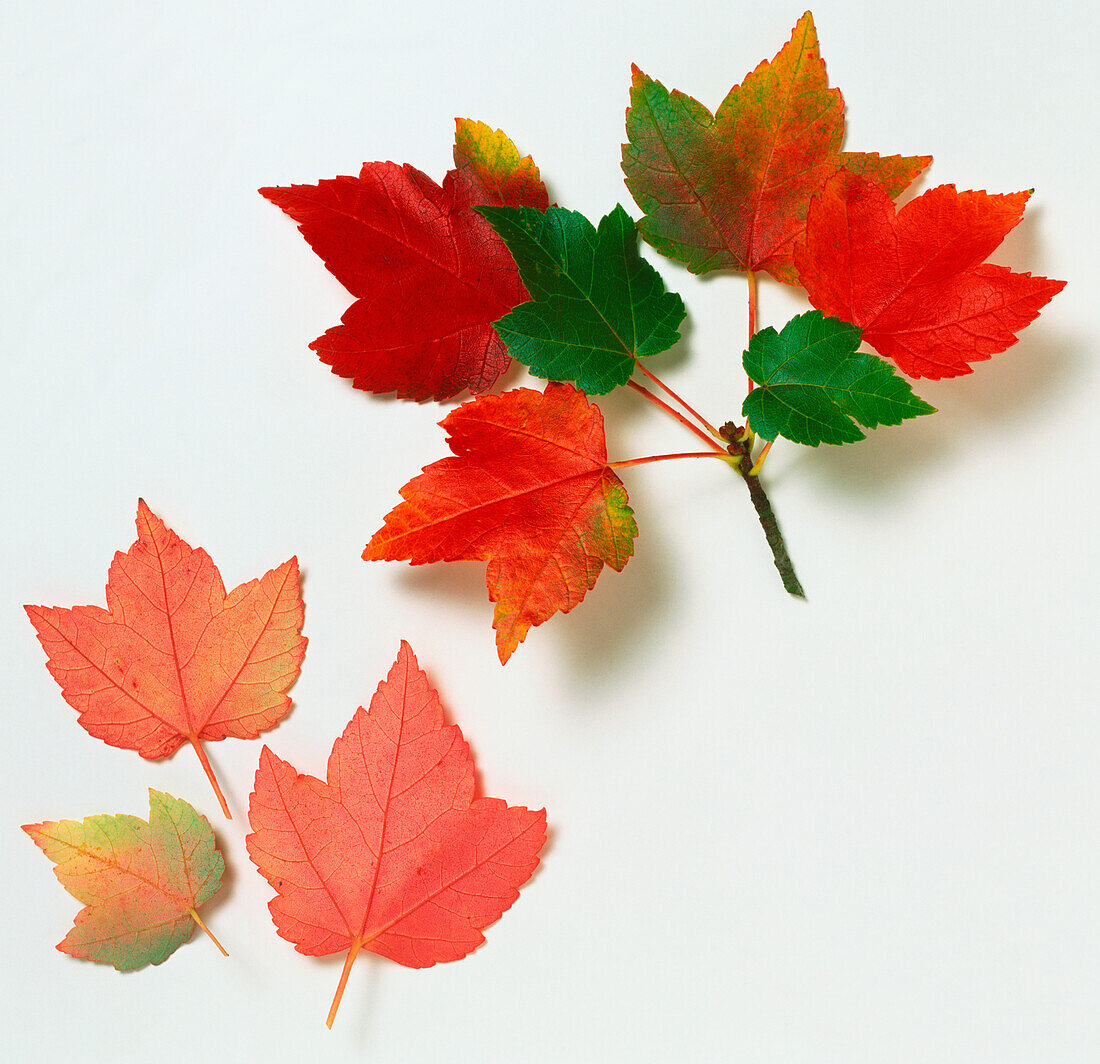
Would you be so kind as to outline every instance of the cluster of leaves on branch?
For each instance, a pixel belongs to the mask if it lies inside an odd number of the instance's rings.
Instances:
[[[941,184],[896,210],[894,202],[932,158],[843,151],[845,101],[828,83],[811,14],[805,13],[780,51],[734,86],[714,112],[634,68],[621,159],[627,186],[643,213],[636,225],[619,205],[595,224],[576,212],[550,205],[537,167],[498,129],[458,119],[454,166],[440,186],[412,166],[367,162],[358,176],[260,190],[291,217],[327,266],[356,298],[340,323],[311,344],[333,371],[364,390],[418,400],[450,398],[467,389],[476,395],[442,421],[453,456],[433,463],[401,489],[402,500],[367,544],[363,558],[427,562],[485,560],[500,659],[505,663],[530,627],[577,606],[606,563],[620,571],[632,553],[636,527],[617,468],[675,457],[719,457],[743,474],[787,591],[803,594],[758,474],[771,445],[779,436],[803,445],[863,440],[863,430],[934,412],[901,377],[952,378],[1007,347],[1063,284],[984,262],[1020,218],[1029,194],[995,195]],[[750,339],[742,361],[750,383],[739,417],[718,429],[646,369],[642,360],[677,343],[685,305],[638,252],[637,231],[656,250],[699,274],[730,270],[748,275]],[[608,461],[600,410],[588,397],[626,384],[703,439],[708,450]],[[813,308],[779,328],[756,329],[756,273],[803,288]],[[522,388],[487,396],[512,357],[550,383],[543,392]]]
[[[327,782],[304,776],[263,748],[250,800],[248,853],[277,893],[269,908],[279,933],[309,956],[348,950],[347,963],[327,1021],[330,1027],[356,954],[364,948],[414,968],[460,959],[483,942],[482,930],[509,908],[537,865],[546,834],[546,814],[475,795],[475,766],[458,727],[445,724],[442,705],[405,642],[367,710],[360,708],[333,747]],[[200,758],[227,819],[231,813],[201,743],[229,738],[253,738],[275,726],[291,707],[286,691],[297,677],[306,646],[296,558],[226,594],[219,572],[205,550],[190,547],[139,500],[136,541],[110,565],[106,609],[25,607],[47,654],[47,665],[86,731],[110,744],[161,760],[189,741]],[[56,877],[84,906],[58,950],[127,971],[164,961],[200,927],[225,951],[198,914],[198,907],[219,892],[225,864],[208,821],[184,800],[150,790],[150,819],[108,814],[23,827],[54,864]]]

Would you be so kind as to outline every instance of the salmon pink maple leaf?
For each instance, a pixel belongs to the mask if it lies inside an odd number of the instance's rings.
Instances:
[[[392,510],[365,548],[364,559],[407,560],[414,564],[440,561],[485,560],[500,660],[505,663],[531,627],[574,608],[594,585],[604,563],[621,572],[632,553],[637,530],[624,485],[607,461],[602,413],[583,393],[565,383],[550,383],[543,392],[520,389],[463,403],[441,422],[455,456],[435,462],[400,490],[404,501]]]
[[[297,558],[226,593],[220,573],[207,553],[184,542],[139,500],[136,523],[139,537],[126,553],[117,553],[109,569],[106,610],[93,605],[69,608],[24,607],[48,656],[47,665],[85,730],[112,746],[133,749],[149,760],[167,757],[186,741],[193,746],[228,818],[229,810],[201,742],[254,737],[276,725],[291,706],[286,692],[297,677],[307,641],[300,633],[303,619]]]
[[[397,659],[371,700],[369,711],[360,707],[332,748],[325,781],[299,773],[264,747],[248,809],[252,833],[245,839],[250,857],[277,893],[268,905],[279,934],[302,953],[318,957],[347,950],[343,973],[326,1022],[331,1026],[357,953],[364,948],[410,967],[420,968],[464,957],[484,941],[482,930],[511,906],[536,867],[545,838],[545,812],[510,806],[500,799],[475,798],[474,764],[458,726],[445,724],[441,704],[407,643],[402,641]]]
[[[969,373],[973,362],[984,360],[1017,342],[1017,334],[1066,283],[1018,272],[984,262],[1021,218],[1030,192],[995,196],[983,191],[958,191],[949,184],[930,189],[897,211],[887,192],[861,176],[840,172],[829,180],[812,201],[804,238],[796,249],[799,276],[814,307],[862,328],[862,339],[911,377],[944,378]]]
[[[491,324],[528,298],[515,265],[503,242],[474,208],[485,205],[547,207],[547,193],[531,157],[521,157],[509,138],[482,123],[459,119],[456,127],[455,164],[440,186],[414,167],[387,162],[365,163],[358,177],[343,176],[310,185],[262,188],[260,192],[297,222],[304,238],[356,300],[344,315],[341,322],[310,345],[334,372],[362,390],[417,400],[450,398],[466,388],[478,394],[488,390],[510,363],[506,348]]]

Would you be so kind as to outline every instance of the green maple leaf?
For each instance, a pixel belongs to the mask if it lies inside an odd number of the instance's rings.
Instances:
[[[869,428],[900,424],[902,420],[934,412],[934,408],[912,393],[910,385],[883,359],[857,350],[861,340],[860,328],[814,310],[791,319],[778,334],[770,327],[755,333],[743,358],[744,370],[757,385],[744,401],[742,412],[758,435],[769,441],[780,435],[794,442],[817,447],[819,443],[841,444],[866,438],[854,422]]]
[[[668,349],[680,339],[677,329],[686,313],[681,297],[666,290],[658,272],[640,256],[634,223],[620,205],[594,226],[582,214],[554,206],[543,212],[529,207],[478,207],[509,248],[531,298],[493,324],[512,357],[528,366],[533,374],[544,379],[573,383],[588,394],[603,394],[629,380],[636,360]]]

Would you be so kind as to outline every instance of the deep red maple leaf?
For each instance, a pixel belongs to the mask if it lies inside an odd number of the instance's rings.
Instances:
[[[862,328],[864,340],[910,376],[938,379],[972,372],[971,362],[982,361],[1016,343],[1017,334],[1066,283],[984,263],[1020,219],[1030,192],[994,196],[984,191],[958,191],[951,184],[932,188],[897,211],[886,191],[860,176],[839,171],[812,200],[804,238],[794,251],[800,278],[814,307]]]
[[[369,712],[360,707],[331,750],[326,781],[299,773],[264,746],[250,801],[251,834],[245,839],[250,857],[277,893],[268,905],[279,934],[304,954],[318,956],[349,951],[327,1022],[330,1028],[356,955],[363,948],[414,968],[462,958],[484,941],[482,930],[511,906],[536,867],[546,831],[545,811],[509,806],[500,799],[475,798],[474,764],[458,726],[444,724],[442,706],[405,641],[393,666],[372,697]]]
[[[342,322],[309,345],[334,372],[364,390],[418,400],[448,398],[467,388],[478,394],[489,389],[509,363],[508,352],[490,324],[528,297],[509,252],[487,221],[472,208],[482,205],[547,207],[547,193],[531,157],[521,157],[510,139],[482,123],[458,119],[454,154],[456,169],[448,172],[441,187],[414,167],[387,162],[365,163],[358,177],[343,176],[310,185],[262,188],[260,192],[296,221],[305,239],[356,300],[343,316]]]
[[[637,530],[624,486],[607,461],[602,414],[580,391],[565,383],[550,383],[544,393],[520,388],[464,403],[441,422],[455,456],[433,463],[400,490],[403,498],[365,548],[364,559],[409,560],[413,565],[436,561],[485,560],[500,659],[504,664],[532,626],[574,608],[594,585],[604,563],[621,572],[631,554]]]
[[[48,656],[47,666],[85,729],[111,746],[133,749],[149,760],[167,757],[186,741],[194,747],[228,818],[229,810],[201,742],[254,737],[274,726],[291,707],[287,691],[297,677],[307,641],[300,633],[303,620],[297,557],[256,579],[240,585],[227,595],[220,573],[207,553],[184,542],[139,500],[136,523],[139,537],[126,553],[117,553],[110,567],[106,590],[107,610],[92,605],[69,608],[24,607]]]

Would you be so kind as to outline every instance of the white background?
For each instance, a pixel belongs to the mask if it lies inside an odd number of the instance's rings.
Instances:
[[[307,347],[351,302],[292,226],[255,188],[357,172],[363,159],[409,161],[439,180],[449,165],[455,115],[500,125],[541,166],[553,199],[596,218],[620,201],[637,217],[618,169],[631,62],[714,108],[731,85],[785,42],[802,8],[762,3],[582,0],[554,5],[314,2],[307,5],[6,3],[0,16],[3,207],[4,484],[3,709],[0,1049],[7,1060],[234,1060],[620,1062],[1093,1062],[1100,1059],[1100,793],[1096,679],[1097,167],[1094,9],[1090,3],[817,3],[815,17],[831,79],[848,101],[848,149],[934,154],[926,182],[1002,192],[1035,187],[1027,215],[992,261],[1070,281],[1017,345],[962,379],[916,386],[941,412],[844,448],[776,446],[766,476],[809,602],[784,595],[743,488],[720,463],[667,464],[624,471],[641,532],[623,574],[607,571],[579,609],[532,632],[504,670],[497,662],[480,564],[412,568],[358,558],[405,481],[445,452],[438,406],[376,400],[330,374]],[[51,679],[21,604],[101,604],[109,559],[132,542],[139,495],[184,538],[209,550],[230,587],[298,554],[303,566],[309,647],[290,716],[266,740],[301,770],[322,775],[329,746],[408,638],[477,755],[485,793],[548,811],[553,835],[537,877],[469,959],[419,972],[361,954],[333,1031],[323,1025],[341,961],[304,958],[276,935],[265,908],[270,892],[244,854],[245,808],[261,743],[228,741],[209,748],[235,816],[226,823],[191,752],[155,763],[89,738]],[[125,975],[56,952],[77,908],[19,824],[103,812],[145,813],[149,785],[187,798],[211,818],[231,869],[223,895],[203,910],[232,956],[197,936],[161,966]],[[701,280],[658,262],[691,314],[687,340],[652,366],[715,421],[736,415],[743,395],[744,279]],[[685,432],[625,391],[604,401],[612,459],[693,447]],[[800,291],[761,284],[761,323],[778,325],[807,305]]]

